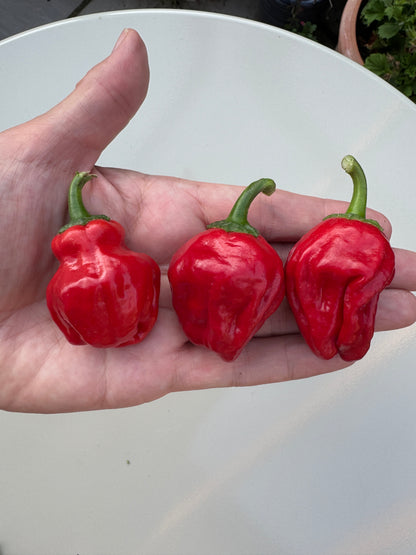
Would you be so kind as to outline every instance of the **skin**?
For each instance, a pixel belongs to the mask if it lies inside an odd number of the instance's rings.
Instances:
[[[191,345],[184,335],[173,311],[166,273],[171,256],[187,239],[205,229],[206,224],[224,217],[241,191],[240,187],[184,181],[180,179],[152,176],[130,171],[94,166],[101,152],[123,128],[139,108],[146,95],[149,73],[145,46],[135,30],[125,30],[111,56],[90,71],[69,96],[46,114],[0,134],[0,195],[1,199],[0,288],[0,410],[49,413],[116,408],[148,402],[175,391],[218,387],[251,385],[303,378],[344,368],[349,365],[337,357],[329,361],[319,360],[304,343],[285,300],[235,362],[227,363],[209,350]],[[45,303],[46,287],[58,265],[48,245],[66,219],[67,189],[75,171],[92,171],[99,176],[85,188],[84,202],[91,213],[108,213],[125,227],[127,247],[151,255],[161,265],[162,281],[159,319],[144,343],[120,349],[97,349],[70,345],[52,321]],[[250,221],[284,258],[295,241],[327,214],[345,211],[347,204],[280,191],[269,198],[257,198],[250,209]],[[380,298],[376,326],[378,330],[389,330],[412,325],[416,319],[416,300],[410,291],[416,290],[416,253],[396,249],[396,278]],[[371,217],[377,219],[389,235],[392,229],[384,216],[370,211]]]

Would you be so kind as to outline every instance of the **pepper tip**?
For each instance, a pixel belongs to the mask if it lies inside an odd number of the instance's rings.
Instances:
[[[356,159],[351,155],[347,155],[342,159],[341,164],[342,168],[349,174],[352,172],[354,167],[357,163]]]
[[[276,184],[272,179],[268,178],[263,178],[258,181],[262,183],[262,193],[268,195],[266,196],[270,196],[275,192],[276,188]]]

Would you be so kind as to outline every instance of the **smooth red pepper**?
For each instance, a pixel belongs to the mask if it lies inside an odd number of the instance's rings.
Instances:
[[[127,249],[124,244],[124,231],[121,225],[105,216],[92,216],[86,210],[82,202],[81,189],[94,175],[84,172],[75,175],[69,190],[68,202],[70,221],[52,240],[52,250],[60,262],[60,266],[48,285],[46,294],[47,304],[53,319],[70,343],[77,345],[88,344],[97,347],[117,347],[137,343],[143,340],[153,327],[157,318],[160,286],[160,270],[155,261],[145,254],[140,254]]]
[[[354,188],[352,200],[346,213],[331,215],[307,233],[294,247],[290,253],[285,268],[287,297],[302,335],[315,354],[325,359],[330,359],[338,353],[345,361],[360,360],[368,351],[374,332],[375,317],[380,293],[393,280],[395,264],[394,253],[379,224],[373,220],[366,219],[367,185],[363,170],[353,156],[346,156],[342,162],[343,169],[352,177]]]
[[[284,296],[284,275],[283,264],[276,252],[247,221],[248,209],[255,196],[261,192],[271,196],[275,189],[274,181],[262,178],[248,186],[239,197],[227,219],[209,225],[207,230],[192,238],[176,252],[171,261],[168,272],[174,308],[187,337],[195,344],[204,345],[217,353],[226,361],[233,361],[265,321],[279,306]]]

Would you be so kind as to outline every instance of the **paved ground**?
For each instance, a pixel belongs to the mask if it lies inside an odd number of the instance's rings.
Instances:
[[[261,0],[134,0],[0,0],[0,40],[7,37],[34,27],[73,16],[123,9],[143,9],[154,8],[185,9],[209,11],[253,19],[259,19],[259,7]]]

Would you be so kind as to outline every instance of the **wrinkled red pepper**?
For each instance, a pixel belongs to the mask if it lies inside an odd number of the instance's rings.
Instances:
[[[160,270],[155,261],[145,254],[139,254],[126,248],[124,244],[124,230],[120,224],[103,215],[93,216],[88,213],[83,205],[81,192],[84,184],[95,176],[85,172],[76,174],[70,186],[68,198],[70,221],[52,240],[52,249],[61,264],[48,285],[46,294],[47,304],[53,319],[70,343],[77,345],[87,344],[97,347],[117,347],[137,343],[143,340],[153,327],[157,318],[160,286]]]
[[[368,351],[374,332],[374,323],[379,296],[382,290],[390,284],[394,276],[395,260],[393,251],[379,224],[373,220],[366,219],[367,186],[364,172],[356,160],[350,155],[343,158],[342,167],[352,178],[355,190],[347,213],[331,215],[307,233],[294,247],[290,253],[285,268],[287,297],[302,335],[315,354],[325,359],[330,359],[338,353],[344,361],[360,360]]]
[[[275,183],[269,179],[261,179],[248,186],[239,197],[227,219],[209,224],[207,230],[193,237],[174,254],[169,267],[168,274],[172,292],[173,305],[186,335],[194,344],[206,346],[217,353],[226,361],[234,360],[265,321],[279,306],[284,296],[284,275],[283,264],[276,252],[247,221],[248,209],[254,198],[261,192],[271,196],[275,189]]]

